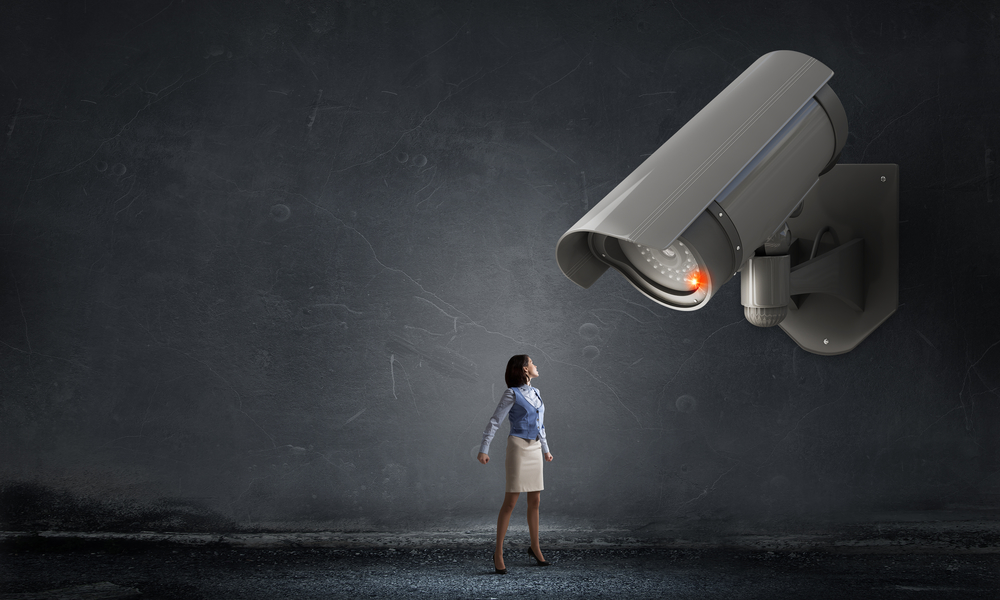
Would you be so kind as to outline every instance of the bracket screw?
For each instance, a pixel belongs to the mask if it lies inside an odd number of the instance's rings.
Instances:
[[[886,182],[886,178],[885,176],[881,176],[880,180],[882,181],[880,182]]]
[[[826,337],[823,341],[824,345],[828,345],[829,343],[829,339],[827,338]]]

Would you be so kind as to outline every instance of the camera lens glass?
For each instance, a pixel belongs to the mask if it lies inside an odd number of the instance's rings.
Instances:
[[[669,289],[684,292],[692,291],[698,289],[702,283],[704,269],[700,269],[696,259],[684,242],[678,240],[664,250],[620,240],[621,249],[635,268],[652,282]]]

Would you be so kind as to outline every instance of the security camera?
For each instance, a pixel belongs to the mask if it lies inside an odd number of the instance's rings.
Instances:
[[[850,351],[894,312],[898,303],[898,167],[894,165],[837,165],[849,129],[845,109],[828,83],[834,72],[817,60],[795,51],[776,51],[760,57],[560,238],[555,251],[560,270],[572,281],[587,289],[611,266],[647,297],[676,311],[700,310],[724,283],[741,271],[741,299],[747,319],[757,326],[781,326],[804,350],[827,355]]]

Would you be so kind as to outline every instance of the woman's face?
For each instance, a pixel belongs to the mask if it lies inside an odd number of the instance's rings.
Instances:
[[[524,368],[525,375],[528,377],[530,384],[530,379],[538,377],[539,375],[537,367],[534,364],[529,356],[527,364]]]

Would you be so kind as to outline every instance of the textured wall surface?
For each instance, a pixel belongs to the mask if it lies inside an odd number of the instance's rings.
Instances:
[[[995,242],[1000,218],[996,157],[1000,144],[1000,12],[992,2],[666,2],[124,1],[16,1],[0,7],[0,426],[0,478],[5,528],[208,529],[241,526],[286,529],[491,525],[503,493],[503,429],[486,468],[473,460],[482,430],[504,387],[502,369],[511,354],[529,353],[538,365],[554,462],[547,465],[542,521],[626,528],[708,526],[723,532],[827,523],[884,512],[1000,506],[1000,252]],[[683,314],[651,303],[613,271],[584,291],[562,276],[553,258],[556,239],[761,54],[778,49],[801,50],[830,66],[851,125],[841,162],[900,165],[900,310],[850,354],[827,358],[804,353],[781,330],[754,328],[743,319],[737,277],[702,310]]]

